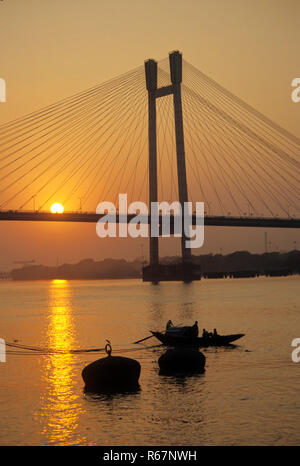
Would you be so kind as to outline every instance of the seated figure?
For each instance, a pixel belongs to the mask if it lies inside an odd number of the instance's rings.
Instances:
[[[166,331],[167,330],[171,327],[173,326],[173,324],[171,320],[168,320],[166,327]]]

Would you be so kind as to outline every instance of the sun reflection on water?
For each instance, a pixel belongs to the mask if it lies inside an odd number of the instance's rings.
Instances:
[[[42,378],[43,388],[41,396],[41,418],[43,425],[42,432],[46,439],[46,444],[67,445],[82,443],[83,439],[79,432],[78,425],[78,421],[80,413],[80,403],[77,376],[74,379],[74,368],[77,362],[77,356],[69,353],[63,354],[50,353],[44,356],[42,362]],[[67,280],[53,280],[49,285],[49,311],[46,334],[47,346],[57,350],[68,351],[76,346],[76,336],[72,312],[71,295],[71,290]]]

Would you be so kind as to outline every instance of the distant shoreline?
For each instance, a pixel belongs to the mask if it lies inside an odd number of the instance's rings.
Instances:
[[[276,252],[260,254],[252,254],[247,251],[238,251],[227,255],[215,254],[210,254],[193,257],[193,263],[200,265],[202,278],[237,278],[261,276],[284,276],[298,274],[300,273],[300,251],[296,250],[286,253],[280,253]],[[57,266],[32,265],[12,270],[10,273],[1,273],[1,280],[26,281],[51,280],[57,279],[68,280],[86,280],[137,279],[142,277],[142,272],[143,262],[140,260],[129,262],[123,259],[107,259],[100,261],[95,261],[91,259],[85,259],[76,264],[65,264]],[[180,261],[179,257],[165,257],[160,261],[165,264],[172,264]]]

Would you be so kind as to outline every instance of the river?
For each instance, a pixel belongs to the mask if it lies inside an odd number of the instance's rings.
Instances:
[[[299,276],[271,278],[204,280],[190,284],[166,283],[155,286],[138,280],[9,282],[0,282],[0,336],[4,341],[67,350],[81,348],[103,347],[107,338],[112,342],[113,353],[135,358],[141,363],[140,390],[135,393],[114,395],[92,395],[84,392],[81,371],[85,365],[103,355],[85,353],[81,354],[35,354],[26,350],[16,354],[7,346],[6,363],[0,363],[0,445],[178,445],[296,445],[300,443],[299,364],[292,362],[292,340],[300,336]],[[183,378],[159,376],[157,360],[164,350],[160,347],[148,348],[159,343],[153,338],[140,345],[131,345],[132,342],[148,335],[150,330],[163,330],[168,319],[175,323],[191,325],[198,320],[200,330],[217,328],[219,333],[246,333],[234,348],[209,348],[203,351],[206,357],[206,369],[204,374]]]

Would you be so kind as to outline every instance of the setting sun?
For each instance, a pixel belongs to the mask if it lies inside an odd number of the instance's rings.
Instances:
[[[58,203],[55,203],[51,206],[50,211],[51,209],[51,213],[62,213],[64,212],[64,208],[62,204]]]

